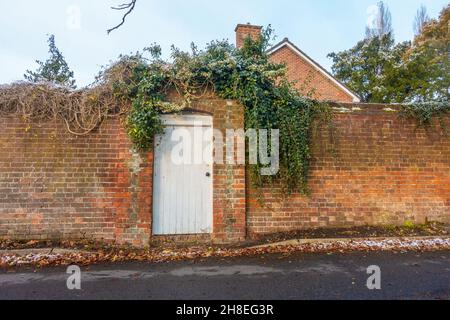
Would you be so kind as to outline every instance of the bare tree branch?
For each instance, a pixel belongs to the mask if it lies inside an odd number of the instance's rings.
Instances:
[[[426,7],[423,5],[421,5],[421,6],[417,12],[414,22],[414,31],[416,36],[418,36],[422,31],[424,26],[430,21],[430,17],[428,16]]]
[[[375,25],[370,27],[366,27],[366,38],[369,39],[377,37],[381,37],[388,34],[392,34],[393,36],[392,17],[390,11],[387,5],[383,1],[379,1],[377,5],[378,7],[378,11],[375,22]]]
[[[112,28],[107,30],[108,35],[109,34],[113,31],[119,28],[124,24],[127,17],[134,9],[136,4],[137,0],[132,0],[128,3],[124,3],[116,7],[111,7],[111,9],[120,11],[127,10],[124,15],[123,14],[122,20],[118,25]]]

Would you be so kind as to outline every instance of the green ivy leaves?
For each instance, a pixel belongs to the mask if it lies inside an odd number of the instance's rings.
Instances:
[[[143,101],[139,99],[133,100],[132,108],[127,118],[126,124],[128,135],[137,149],[144,150],[152,149],[155,135],[163,132],[163,127],[158,110],[155,106],[155,102],[150,100],[148,101]]]
[[[446,114],[450,114],[450,104],[447,102],[418,102],[420,103],[408,104],[402,105],[401,109],[403,115],[410,118],[414,118],[418,120],[420,126],[426,125],[430,123],[433,118],[437,117],[441,117]]]
[[[133,58],[134,68],[129,81],[116,85],[120,95],[127,95],[132,101],[132,107],[126,122],[129,136],[138,149],[147,150],[153,146],[154,136],[163,130],[160,118],[161,113],[179,111],[188,106],[192,98],[201,98],[202,94],[212,90],[221,98],[238,100],[245,108],[245,129],[280,129],[280,172],[276,177],[264,178],[258,174],[252,174],[254,184],[282,183],[287,192],[307,192],[307,183],[309,171],[310,151],[310,137],[312,122],[315,117],[325,112],[327,108],[318,108],[319,103],[303,98],[285,78],[285,66],[271,63],[266,52],[271,38],[270,26],[256,42],[248,38],[242,49],[237,49],[226,41],[216,41],[209,44],[205,51],[198,51],[194,45],[190,54],[174,48],[172,52],[172,63],[167,63],[161,60],[159,47],[149,48],[145,50],[152,53],[152,60],[146,60],[141,56]],[[181,105],[168,104],[166,94],[171,90],[175,90],[184,97],[185,102]],[[259,165],[251,166],[251,172],[255,173],[261,170]]]

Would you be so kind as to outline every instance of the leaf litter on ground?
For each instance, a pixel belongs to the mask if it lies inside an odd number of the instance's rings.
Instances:
[[[418,239],[400,239],[359,240],[324,242],[305,243],[293,245],[284,245],[268,247],[235,248],[215,247],[206,246],[180,247],[138,249],[130,247],[116,247],[108,245],[100,249],[99,244],[83,245],[96,251],[89,251],[79,250],[60,253],[30,253],[23,255],[4,252],[0,254],[0,268],[7,268],[23,266],[33,266],[38,267],[75,265],[84,266],[102,263],[133,261],[141,261],[157,263],[175,261],[211,258],[228,258],[248,256],[263,256],[267,254],[279,254],[286,256],[295,253],[321,253],[326,254],[339,253],[384,251],[405,252],[409,251],[420,252],[442,250],[450,250],[450,238],[440,238]],[[81,245],[76,243],[65,243],[65,247],[77,248]]]

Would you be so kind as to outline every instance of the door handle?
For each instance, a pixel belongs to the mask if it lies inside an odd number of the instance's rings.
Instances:
[[[211,177],[211,173],[209,172],[207,172],[206,175],[206,177]]]

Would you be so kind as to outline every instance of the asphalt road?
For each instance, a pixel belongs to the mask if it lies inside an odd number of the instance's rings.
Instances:
[[[127,263],[92,266],[88,268],[82,268],[81,283],[81,290],[68,290],[66,268],[52,268],[41,270],[24,269],[12,271],[0,271],[0,299],[156,299],[199,300],[222,299],[256,300],[279,299],[288,300],[307,299],[441,299],[450,300],[450,251],[423,253],[362,253],[325,255],[311,254],[297,254],[289,256],[272,255],[263,257],[237,258],[222,260],[216,259],[192,262],[176,262],[160,264],[138,263]],[[381,290],[369,290],[366,285],[368,277],[367,268],[372,265],[378,265],[381,270]]]

